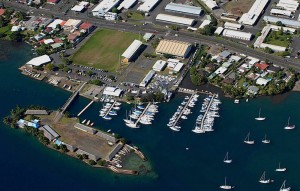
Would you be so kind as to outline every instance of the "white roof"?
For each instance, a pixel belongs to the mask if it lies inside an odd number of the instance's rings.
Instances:
[[[288,48],[286,47],[275,45],[265,43],[261,43],[260,46],[260,48],[264,48],[268,47],[269,48],[276,52],[283,52]]]
[[[44,44],[49,44],[54,43],[54,40],[52,39],[45,39],[44,42]]]
[[[153,77],[155,75],[155,71],[152,70],[151,69],[142,81],[139,86],[144,87],[148,86],[147,85]]]
[[[177,64],[176,65],[173,70],[175,73],[179,72],[183,66],[183,64],[184,63],[180,62]]]
[[[32,59],[28,62],[25,64],[28,65],[39,66],[45,64],[49,62],[51,62],[51,60],[49,56],[47,55],[42,55],[44,56],[40,56]]]
[[[214,73],[219,74],[223,74],[226,70],[227,72],[227,68],[222,66],[221,67],[217,69]]]
[[[119,97],[121,95],[122,91],[121,89],[113,87],[105,87],[104,91],[103,92],[104,95],[114,96]]]
[[[242,25],[237,23],[225,22],[224,27],[224,28],[231,29],[241,29],[242,27]]]
[[[204,20],[199,27],[201,29],[202,29],[206,26],[210,24],[212,22],[209,20]]]
[[[73,11],[80,12],[85,8],[85,6],[79,5],[75,5],[71,10]]]
[[[269,1],[270,0],[256,0],[248,12],[248,13],[243,14],[240,19],[239,22],[240,23],[248,25],[254,25],[261,13],[262,12]]]
[[[56,19],[51,23],[46,27],[48,27],[54,29],[55,29],[57,25],[63,23],[64,21],[60,19]]]
[[[276,6],[279,7],[281,7],[287,10],[292,11],[296,11],[299,5],[299,2],[295,0],[280,0]]]
[[[103,11],[105,13],[109,11],[116,5],[121,1],[119,0],[104,0],[98,4],[92,11],[92,12],[96,12]]]
[[[144,0],[144,3],[140,5],[137,9],[139,11],[146,12],[150,12],[153,8],[160,0]]]
[[[153,68],[154,71],[161,71],[166,65],[166,61],[161,60],[157,60],[155,64],[154,64],[152,68]]]
[[[224,29],[223,34],[223,36],[234,38],[245,40],[250,40],[252,36],[252,34],[247,32],[235,31],[237,30]]]
[[[216,2],[217,1],[211,0],[202,0],[206,5],[208,7],[211,9],[217,8],[218,6]]]
[[[120,10],[124,8],[124,9],[128,9],[132,7],[137,1],[138,0],[124,0],[118,7],[117,9]]]
[[[292,12],[288,10],[275,9],[271,9],[270,13],[273,14],[278,15],[291,16],[292,14]]]
[[[85,7],[89,5],[89,2],[85,1],[81,1],[78,5],[82,6],[86,6]]]
[[[263,78],[258,78],[256,82],[256,84],[265,86],[266,85],[267,85],[269,81]]]
[[[75,27],[76,27],[80,25],[82,22],[81,20],[71,19],[67,20],[67,21],[64,25],[64,26],[68,27],[72,27],[70,26]]]
[[[220,35],[221,35],[224,29],[223,27],[218,27],[215,31],[214,33]]]
[[[170,23],[175,23],[181,25],[186,25],[190,26],[193,25],[194,21],[194,19],[187,18],[183,17],[176,16],[164,14],[158,14],[156,18],[156,20],[157,20]]]
[[[199,15],[201,14],[203,10],[200,7],[192,6],[184,4],[175,3],[171,2],[172,3],[167,4],[165,8],[166,11],[170,11],[189,14],[195,15]]]
[[[19,26],[13,26],[11,29],[12,33],[13,32],[19,31],[21,27]]]
[[[241,60],[241,57],[236,55],[231,55],[229,59],[229,61],[236,61],[237,62]]]
[[[134,40],[132,43],[125,51],[122,55],[122,57],[124,57],[130,59],[140,47],[142,44],[142,42],[138,40]]]

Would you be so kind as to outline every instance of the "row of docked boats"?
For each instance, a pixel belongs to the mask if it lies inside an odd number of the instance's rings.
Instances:
[[[81,123],[85,125],[90,126],[92,127],[94,124],[94,122],[91,122],[91,120],[84,119]]]
[[[140,123],[144,125],[151,125],[153,120],[154,120],[155,115],[158,111],[158,105],[155,103],[150,103],[145,107],[144,105],[140,104],[136,106],[135,107],[129,114],[126,114],[126,119],[123,119],[125,123],[125,125],[131,128],[138,128],[141,126],[137,123]]]
[[[169,120],[168,124],[167,125],[171,130],[176,131],[180,131],[181,127],[179,124],[182,121],[180,120],[185,120],[189,118],[187,116],[192,113],[190,108],[193,108],[198,100],[199,95],[197,94],[193,94],[191,97],[187,96],[184,99],[178,107],[177,110]]]
[[[112,165],[117,167],[118,168],[122,168],[123,158],[125,158],[129,153],[130,155],[131,150],[126,144],[122,149],[118,151],[119,152],[115,154],[115,155],[110,162],[111,164]]]
[[[99,112],[100,112],[99,116],[106,120],[111,120],[112,118],[112,116],[116,116],[117,115],[117,111],[121,109],[121,103],[116,101],[115,100],[112,104],[112,102],[108,102],[104,104],[102,108]]]
[[[202,133],[214,131],[213,127],[214,121],[216,117],[220,117],[219,112],[218,114],[219,108],[219,104],[221,104],[221,102],[218,98],[218,95],[214,96],[209,95],[211,96],[206,97],[203,102],[200,111],[200,115],[197,117],[195,127],[192,131],[197,134]]]

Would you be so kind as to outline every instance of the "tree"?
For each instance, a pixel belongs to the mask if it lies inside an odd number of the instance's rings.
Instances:
[[[20,31],[14,31],[16,32],[12,32],[9,36],[12,41],[15,41],[20,42],[22,40],[22,36]]]
[[[80,154],[78,154],[76,155],[78,159],[83,160],[83,156]]]
[[[134,96],[133,96],[129,93],[127,93],[126,96],[126,100],[129,101],[133,101],[134,100]]]
[[[0,27],[3,27],[5,24],[5,22],[2,16],[0,16]]]
[[[69,70],[70,72],[70,68],[66,67],[65,67],[64,66],[63,71],[67,73]]]
[[[276,24],[278,26],[284,26],[284,25],[281,21],[277,21]]]
[[[179,29],[180,28],[176,25],[171,25],[170,28],[175,31],[178,31]]]
[[[107,162],[104,160],[101,159],[96,163],[101,166],[105,166]]]
[[[275,52],[271,49],[272,48],[267,47],[264,49],[265,52],[271,54]]]
[[[88,159],[89,158],[88,155],[84,154],[82,155],[83,159]]]
[[[45,69],[48,71],[54,71],[55,69],[55,65],[52,63],[47,64],[45,65]]]
[[[60,147],[61,150],[65,153],[69,151],[66,146],[67,145],[61,144]]]
[[[94,165],[98,164],[93,160],[89,160],[88,163],[93,166]]]
[[[87,74],[88,75],[91,77],[94,73],[93,71],[88,71]]]
[[[112,10],[113,13],[118,13],[118,9],[115,7],[113,7]]]
[[[104,83],[102,81],[98,80],[91,80],[90,79],[89,84],[93,84],[99,86],[103,85]]]
[[[63,69],[65,67],[64,64],[58,64],[58,68],[61,69]]]

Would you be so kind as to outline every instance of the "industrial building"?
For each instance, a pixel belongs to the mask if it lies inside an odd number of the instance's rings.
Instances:
[[[216,9],[217,7],[218,9],[218,6],[216,2],[217,1],[211,0],[202,0],[202,2],[204,2],[207,7],[212,10]]]
[[[112,8],[117,6],[119,4],[120,0],[104,0],[98,4],[92,11],[93,16],[104,17],[107,12],[111,11]]]
[[[292,12],[288,10],[275,9],[271,9],[270,13],[271,15],[280,16],[284,16],[291,17],[292,16]]]
[[[161,40],[156,49],[156,54],[168,54],[181,58],[186,58],[191,49],[192,45],[189,43],[181,41],[171,40]]]
[[[165,8],[165,11],[180,13],[185,14],[196,16],[200,16],[203,12],[203,10],[199,7],[182,4],[176,3],[170,2],[172,3],[167,4]]]
[[[46,125],[43,126],[38,129],[44,132],[44,136],[50,140],[51,141],[59,137],[59,134],[54,131],[50,126]]]
[[[147,13],[153,10],[156,5],[161,1],[159,0],[142,0],[143,3],[137,8],[138,11],[145,12]]]
[[[280,0],[276,6],[278,7],[286,10],[295,12],[298,9],[299,3],[297,0]]]
[[[120,95],[121,95],[123,91],[119,88],[111,87],[105,87],[103,93],[103,95],[110,96],[120,97]]]
[[[118,7],[117,9],[120,11],[120,10],[125,9],[127,10],[134,6],[137,2],[137,0],[124,0]]]
[[[134,54],[135,56],[142,45],[143,45],[141,41],[137,40],[134,40],[132,43],[125,51],[122,55],[122,57],[123,57],[125,58],[121,61],[125,62],[129,62],[133,60],[132,59],[134,56]]]
[[[269,0],[256,0],[248,12],[243,14],[240,19],[239,22],[239,23],[247,25],[254,25],[256,23],[262,12],[266,6],[268,4]]]
[[[250,33],[244,32],[233,30],[228,29],[224,29],[223,33],[221,34],[226,37],[234,38],[242,40],[250,41],[252,37],[252,34]]]
[[[295,28],[300,28],[300,22],[295,20],[280,18],[272,16],[264,16],[263,19],[264,21],[272,23],[275,23],[279,21],[286,26],[292,27]]]
[[[26,65],[33,66],[40,66],[48,63],[51,62],[51,58],[47,55],[41,55],[43,56],[36,57],[32,59],[28,62],[27,61]]]
[[[224,29],[223,27],[219,27],[215,30],[214,34],[219,35],[221,35]]]
[[[195,20],[193,19],[182,17],[170,15],[164,14],[158,14],[156,18],[157,21],[169,23],[174,24],[186,26],[192,26],[194,24]]]
[[[237,23],[225,22],[224,27],[225,29],[240,30],[242,29],[242,25]]]
[[[172,74],[180,72],[180,71],[182,68],[184,64],[178,60],[176,59],[168,59],[167,63],[169,64],[167,66],[170,70],[170,72],[168,73]]]
[[[231,14],[226,13],[222,13],[221,15],[221,19],[224,20],[233,21],[237,21],[239,17]]]
[[[166,65],[166,61],[161,60],[157,60],[155,64],[154,64],[152,68],[153,70],[158,72],[162,71],[165,67]]]
[[[139,85],[141,87],[146,87],[151,80],[155,74],[155,71],[151,70],[150,70],[143,80],[141,82]]]
[[[203,29],[203,28],[211,23],[211,21],[209,20],[204,20],[199,27],[199,29]]]
[[[82,2],[79,2],[79,4],[74,6],[71,10],[77,12],[82,12],[89,6],[89,2],[84,1],[80,1]]]

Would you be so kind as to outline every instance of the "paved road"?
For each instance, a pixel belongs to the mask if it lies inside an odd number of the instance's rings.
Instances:
[[[12,7],[17,10],[32,11],[36,15],[42,14],[50,16],[51,15],[64,19],[74,18],[75,19],[79,19],[90,22],[94,24],[98,27],[106,28],[125,31],[132,32],[153,32],[157,35],[161,35],[163,36],[168,32],[170,33],[169,36],[182,40],[190,42],[195,42],[203,44],[216,44],[223,45],[230,50],[238,52],[264,60],[267,59],[277,65],[285,67],[292,67],[299,71],[300,71],[300,64],[299,60],[293,59],[287,59],[272,55],[250,48],[243,44],[239,44],[235,42],[212,36],[205,36],[198,33],[193,32],[179,31],[171,31],[168,29],[161,26],[149,24],[139,27],[138,26],[139,30],[137,30],[137,27],[133,26],[133,24],[125,22],[117,22],[117,23],[98,18],[89,17],[85,14],[71,15],[65,15],[64,13],[58,12],[52,11],[54,10],[37,9],[21,4],[14,2],[8,1],[4,1],[4,6]],[[177,33],[178,37],[173,37]]]

